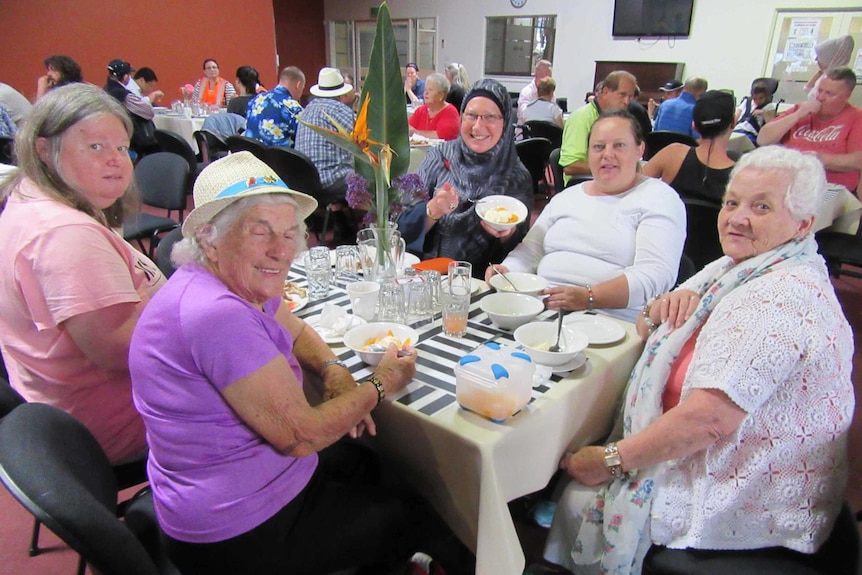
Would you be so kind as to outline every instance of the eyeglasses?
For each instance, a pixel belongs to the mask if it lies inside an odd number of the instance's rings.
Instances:
[[[485,114],[465,113],[461,116],[468,122],[473,123],[481,119],[486,123],[495,123],[503,120],[503,116],[496,114]]]

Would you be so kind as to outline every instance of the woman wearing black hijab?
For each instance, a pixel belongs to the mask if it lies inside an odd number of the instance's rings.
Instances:
[[[483,79],[474,84],[466,96],[461,110],[459,138],[439,145],[429,151],[418,170],[431,199],[416,205],[399,219],[399,228],[410,249],[424,258],[447,257],[472,263],[474,275],[480,278],[489,261],[498,261],[520,242],[529,227],[529,221],[502,232],[489,227],[475,212],[474,203],[481,198],[493,195],[507,195],[519,199],[531,210],[533,202],[533,189],[530,174],[520,161],[515,148],[513,127],[515,113],[507,90],[496,80]]]

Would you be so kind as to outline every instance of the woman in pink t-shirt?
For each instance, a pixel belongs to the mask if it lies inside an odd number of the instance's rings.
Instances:
[[[2,354],[7,364],[11,385],[29,401],[49,403],[74,415],[88,427],[114,464],[141,459],[146,453],[144,425],[132,404],[127,358],[131,334],[141,310],[165,280],[156,266],[124,241],[116,231],[137,195],[133,187],[133,169],[128,150],[132,126],[124,108],[103,91],[91,85],[75,84],[54,89],[35,105],[17,135],[16,145],[19,167],[0,187],[0,243],[5,247],[0,253],[0,300],[0,326]]]

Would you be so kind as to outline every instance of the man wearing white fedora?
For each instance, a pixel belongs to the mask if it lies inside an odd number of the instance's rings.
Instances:
[[[324,190],[324,196],[317,199],[322,206],[345,198],[347,187],[346,178],[353,170],[353,158],[350,152],[335,145],[316,133],[312,129],[300,124],[297,131],[295,149],[307,155],[317,167]],[[330,119],[335,121],[348,131],[353,130],[355,118],[349,103],[355,101],[354,88],[349,84],[345,83],[340,71],[334,68],[325,67],[320,70],[317,84],[309,89],[314,97],[301,114],[301,119],[306,122],[332,130],[337,130]]]

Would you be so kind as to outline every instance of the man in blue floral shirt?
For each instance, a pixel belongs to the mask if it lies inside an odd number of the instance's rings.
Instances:
[[[270,91],[259,94],[248,103],[246,129],[243,135],[259,140],[266,145],[294,147],[298,123],[295,117],[303,110],[298,100],[305,84],[305,77],[302,71],[294,66],[289,66],[282,71],[279,78],[279,83]]]
[[[325,194],[323,198],[317,198],[322,206],[345,198],[347,189],[346,178],[353,170],[353,157],[350,152],[330,142],[306,126],[300,124],[297,134],[295,148],[309,157],[317,168]],[[337,130],[330,118],[348,131],[353,131],[355,116],[348,102],[352,104],[356,97],[353,86],[344,82],[341,72],[334,68],[324,68],[320,71],[318,84],[311,87],[310,92],[315,97],[308,105],[301,115],[303,121],[332,130]]]

